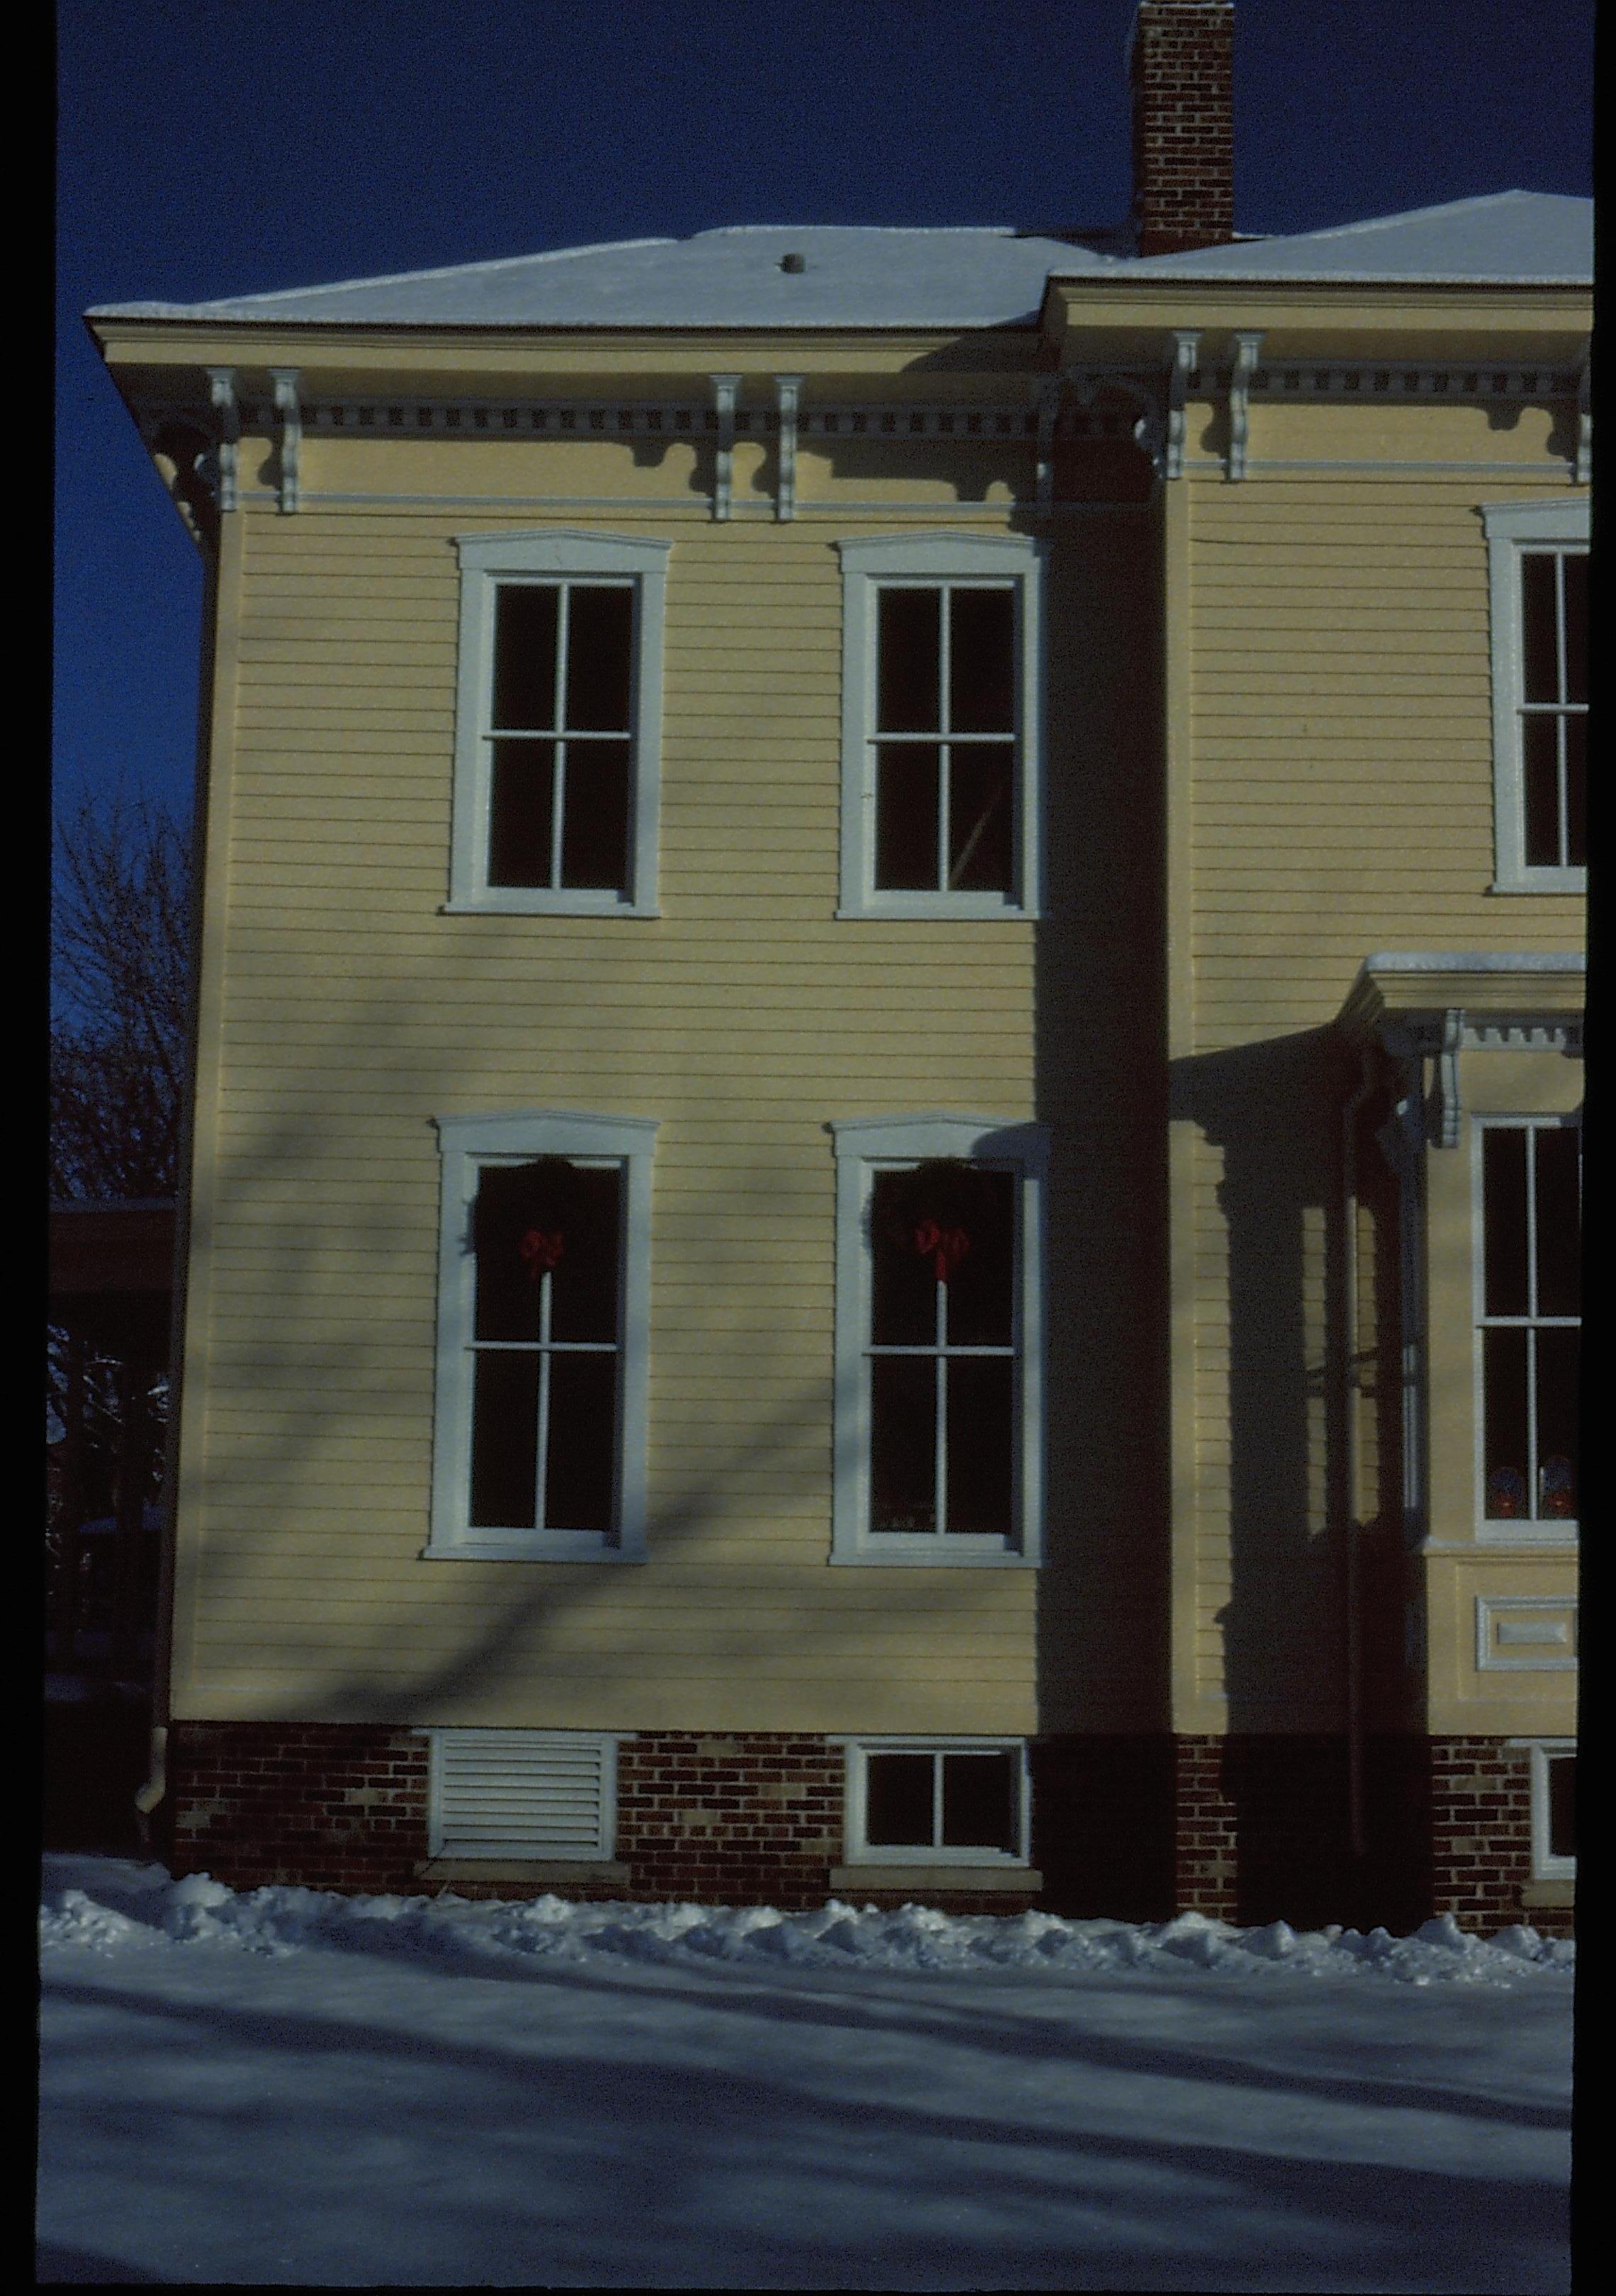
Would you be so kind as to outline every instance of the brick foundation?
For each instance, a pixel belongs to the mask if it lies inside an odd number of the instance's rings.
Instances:
[[[427,1741],[411,1729],[373,1726],[186,1722],[172,1726],[169,1741],[168,1842],[175,1874],[205,1871],[239,1889],[285,1882],[352,1892],[419,1890],[414,1870],[426,1855]]]
[[[842,1751],[815,1736],[756,1733],[719,1735],[679,1732],[639,1733],[619,1742],[617,1856],[632,1868],[631,1896],[637,1899],[773,1904],[797,1907],[825,1902],[830,1868],[841,1857],[843,1817]]]
[[[1464,1928],[1489,1931],[1512,1922],[1525,1922],[1547,1935],[1570,1936],[1573,1908],[1529,1906],[1523,1902],[1531,1884],[1530,1751],[1492,1737],[1449,1736],[1431,1740],[1430,1749],[1431,1901],[1434,1913],[1451,1913]]]

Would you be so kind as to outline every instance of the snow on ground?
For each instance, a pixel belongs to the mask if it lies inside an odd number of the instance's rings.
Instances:
[[[289,1887],[250,1892],[110,1858],[45,1860],[39,2276],[45,2281],[717,2288],[1532,2291],[1565,2288],[1571,1948],[1514,1928],[1486,1944],[1435,1922],[1415,1936],[1235,1929],[1190,1915],[1158,1926],[827,1906],[816,1911],[343,1898]]]

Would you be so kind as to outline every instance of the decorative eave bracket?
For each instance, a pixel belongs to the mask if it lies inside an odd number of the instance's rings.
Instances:
[[[299,390],[300,370],[294,368],[271,367],[268,372],[274,392],[274,405],[281,425],[278,463],[278,507],[283,513],[293,513],[299,509],[300,497],[299,463],[301,436],[301,414]]]
[[[1183,477],[1186,428],[1186,396],[1191,379],[1198,373],[1201,335],[1199,330],[1174,330],[1170,339],[1172,347],[1169,373],[1168,408],[1164,451],[1161,464],[1162,475],[1168,481]]]
[[[1264,338],[1260,331],[1239,331],[1234,335],[1235,353],[1229,381],[1227,475],[1230,481],[1243,480],[1246,476],[1249,429],[1249,401],[1251,379],[1258,367]]]
[[[238,455],[240,431],[240,411],[236,388],[236,371],[230,367],[211,366],[205,369],[211,405],[218,425],[217,463],[218,479],[217,506],[221,514],[235,511],[238,506]]]
[[[1591,390],[1591,345],[1584,358],[1579,377],[1577,409],[1577,434],[1573,476],[1575,484],[1582,485],[1592,484],[1592,437],[1593,424]]]
[[[796,502],[796,462],[800,399],[802,375],[775,375],[778,433],[775,516],[781,521],[794,520]]]

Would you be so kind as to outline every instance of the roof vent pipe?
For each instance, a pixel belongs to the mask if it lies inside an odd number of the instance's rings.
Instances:
[[[1233,241],[1233,0],[1139,0],[1129,45],[1128,65],[1132,94],[1133,217],[1138,256],[1177,253]]]

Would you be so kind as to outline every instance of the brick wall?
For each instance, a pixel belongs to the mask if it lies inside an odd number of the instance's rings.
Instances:
[[[618,1857],[631,1866],[633,1898],[804,1906],[825,1901],[829,1868],[842,1854],[843,1754],[818,1737],[761,1733],[717,1735],[667,1731],[638,1733],[619,1742],[618,1759]]]
[[[1431,1901],[1434,1913],[1451,1913],[1464,1928],[1489,1931],[1522,1920],[1547,1934],[1571,1934],[1571,1908],[1523,1906],[1523,1895],[1531,1882],[1530,1751],[1489,1737],[1452,1736],[1431,1740],[1430,1799]]]
[[[1173,252],[1228,242],[1233,237],[1233,9],[1228,0],[1141,0],[1136,18],[1132,47],[1134,212],[1141,256]]]
[[[1040,1905],[1071,1917],[1149,1921],[1169,1918],[1175,1910],[1173,1823],[1175,1789],[1173,1742],[1161,1733],[1149,1735],[1078,1736],[1049,1739],[1032,1747],[1033,1863],[1045,1877]]]
[[[414,1869],[426,1856],[427,1741],[410,1729],[373,1726],[184,1722],[170,1728],[166,1846],[176,1875],[203,1870],[239,1889],[285,1882],[335,1890],[373,1891],[419,1889]]]

